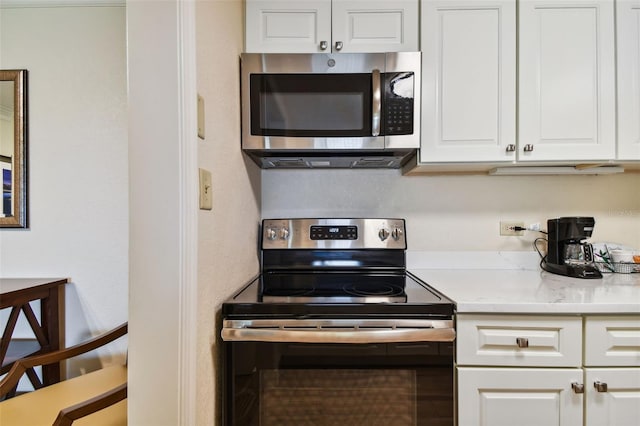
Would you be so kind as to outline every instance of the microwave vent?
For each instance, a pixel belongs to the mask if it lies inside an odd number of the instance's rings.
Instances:
[[[373,157],[371,158],[362,158],[358,160],[353,162],[352,168],[399,168],[402,157]]]
[[[399,169],[415,154],[416,150],[385,152],[374,152],[365,154],[345,151],[318,152],[314,153],[309,152],[296,154],[292,153],[273,153],[264,150],[260,151],[245,151],[254,161],[257,165],[264,169],[333,169],[337,168],[348,169]]]
[[[301,158],[265,158],[263,162],[263,168],[309,168],[312,166],[305,159]]]

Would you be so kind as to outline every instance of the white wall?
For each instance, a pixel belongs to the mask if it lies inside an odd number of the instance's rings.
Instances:
[[[181,102],[191,96],[189,81],[192,77],[189,58],[190,44],[188,11],[193,3],[170,0],[160,1],[128,0],[128,29],[131,187],[130,292],[129,422],[136,425],[174,425],[193,415],[196,421],[184,424],[220,424],[218,353],[220,303],[258,270],[256,247],[259,220],[260,172],[247,163],[240,150],[238,55],[242,47],[242,0],[202,0],[195,3],[197,52],[197,90],[205,99],[205,140],[190,139],[196,129],[180,107]],[[185,158],[195,152],[198,157],[197,164],[212,172],[213,210],[197,212],[197,295],[193,304],[184,303],[189,284],[184,275],[185,264],[190,262],[184,231],[188,232],[191,199],[183,196],[196,187],[185,178]],[[184,413],[191,403],[180,404],[183,394],[191,392],[184,380],[183,364],[191,362],[192,354],[182,348],[185,319],[197,309],[197,341],[195,347],[195,413]]]
[[[67,344],[75,344],[93,334],[107,330],[127,320],[128,262],[128,175],[126,102],[125,7],[14,7],[0,9],[0,69],[24,68],[29,70],[28,212],[30,228],[25,230],[0,230],[0,277],[69,277],[71,282],[66,289],[66,320]],[[124,360],[125,340],[102,351],[103,361]],[[79,365],[69,369],[69,374],[78,374]]]
[[[240,152],[239,56],[243,46],[243,9],[241,0],[205,0],[197,2],[197,68],[198,92],[205,98],[205,139],[199,141],[199,166],[212,172],[213,210],[199,212],[199,256],[198,293],[197,424],[219,424],[221,414],[219,404],[221,398],[220,385],[219,358],[220,304],[258,271],[257,245],[260,210],[260,172]]]
[[[398,170],[300,170],[288,171],[269,170],[263,172],[262,217],[275,217],[333,216],[344,217],[401,217],[407,220],[409,250],[421,251],[533,251],[532,241],[541,234],[529,233],[522,237],[499,237],[499,221],[514,220],[529,223],[539,222],[546,230],[546,219],[563,216],[595,216],[596,223],[592,241],[612,241],[640,248],[640,174],[596,176],[401,176]]]
[[[184,351],[195,352],[183,338],[184,323],[196,306],[186,303],[192,286],[197,284],[190,271],[195,255],[190,250],[196,242],[192,235],[196,200],[188,197],[195,183],[188,179],[197,174],[189,168],[191,159],[195,160],[195,125],[191,132],[184,103],[191,88],[184,85],[193,80],[194,67],[183,55],[182,37],[189,29],[182,26],[181,4],[176,0],[151,1],[143,0],[128,0],[127,15],[130,187],[130,266],[128,398],[128,422],[137,426],[170,426],[181,424],[184,413],[183,395],[192,395],[190,385],[183,382],[185,367],[191,365],[193,356]],[[194,25],[186,20],[187,27]],[[192,97],[195,105],[195,92]]]

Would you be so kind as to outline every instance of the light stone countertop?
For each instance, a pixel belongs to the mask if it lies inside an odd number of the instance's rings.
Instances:
[[[423,252],[413,253],[408,257],[408,270],[456,303],[458,313],[562,314],[640,314],[640,273],[625,274],[615,273],[604,273],[602,279],[581,279],[562,276],[542,271],[539,266],[537,256],[525,255],[524,260],[521,253],[466,253],[464,257],[471,260],[462,265],[449,260],[449,256],[437,255]],[[460,253],[456,257],[460,260]]]

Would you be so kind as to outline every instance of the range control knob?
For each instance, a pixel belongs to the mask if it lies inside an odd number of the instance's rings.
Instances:
[[[401,239],[403,234],[403,230],[400,228],[394,228],[391,233],[392,238],[396,241],[400,240]]]
[[[378,235],[381,241],[385,241],[389,236],[390,235],[389,231],[385,228],[381,228],[383,229],[380,229]]]
[[[275,240],[277,237],[277,233],[275,229],[271,228],[267,228],[265,232],[267,239],[271,240]]]
[[[282,228],[280,231],[280,237],[282,240],[286,240],[289,238],[290,232],[288,228]]]

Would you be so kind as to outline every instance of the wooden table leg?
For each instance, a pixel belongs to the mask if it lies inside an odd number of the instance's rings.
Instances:
[[[49,351],[55,351],[65,347],[65,338],[64,334],[65,326],[64,320],[65,314],[63,306],[64,296],[64,286],[57,286],[50,289],[48,297],[41,300],[41,323],[43,329],[47,334],[47,338],[50,345]],[[42,367],[43,382],[44,386],[59,382],[66,369],[61,363]]]

